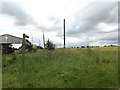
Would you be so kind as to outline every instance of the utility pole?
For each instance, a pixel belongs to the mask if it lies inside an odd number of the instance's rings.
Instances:
[[[65,18],[64,20],[64,49],[65,47]]]
[[[24,34],[23,34],[22,47],[22,55],[21,66],[23,73],[25,70],[25,62],[24,64],[25,56],[26,44],[26,39],[24,38],[29,38],[29,36],[28,36]]]
[[[43,32],[43,38],[44,50],[45,48],[45,42],[44,31]]]

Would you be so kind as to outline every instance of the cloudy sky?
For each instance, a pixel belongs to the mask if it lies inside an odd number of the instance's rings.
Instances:
[[[44,31],[46,41],[49,38],[52,42],[56,44],[57,47],[63,47],[63,19],[67,20],[66,21],[66,46],[69,47],[73,47],[85,45],[100,45],[100,46],[113,44],[116,45],[118,44],[118,0],[11,0],[4,0],[0,1],[0,35],[5,34],[10,34],[15,36],[22,37],[23,32],[24,33],[31,37],[28,40],[39,45],[39,41],[40,41],[40,45],[43,46],[43,42],[42,38],[43,32]]]

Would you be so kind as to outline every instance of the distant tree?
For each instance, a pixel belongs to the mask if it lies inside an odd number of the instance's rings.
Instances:
[[[48,39],[45,45],[45,48],[49,50],[54,49],[55,49],[55,44],[54,44]]]
[[[111,44],[110,46],[113,47],[111,46],[115,46]]]
[[[106,45],[103,46],[106,47]]]
[[[85,46],[81,46],[81,48],[85,48]]]
[[[89,48],[89,46],[86,47]]]

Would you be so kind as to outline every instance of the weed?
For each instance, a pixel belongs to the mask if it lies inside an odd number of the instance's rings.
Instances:
[[[118,57],[117,47],[109,48],[111,47],[100,47],[98,48],[88,48],[66,49],[56,49],[52,51],[44,50],[38,50],[38,51],[26,54],[25,58],[26,72],[22,73],[20,71],[20,60],[21,54],[10,55],[8,56],[3,56],[3,88],[113,88],[118,87],[118,75],[118,69],[117,65],[118,61]],[[10,60],[14,61],[12,62],[14,63],[9,63]]]

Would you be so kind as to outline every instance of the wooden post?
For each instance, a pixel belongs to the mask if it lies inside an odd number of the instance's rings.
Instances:
[[[65,47],[65,18],[64,20],[64,49]]]
[[[26,45],[26,41],[25,37],[28,38],[30,37],[28,36],[24,34],[23,34],[22,47],[22,58],[21,63],[21,67],[24,73],[25,69],[25,64],[24,59],[25,61],[25,55]]]

